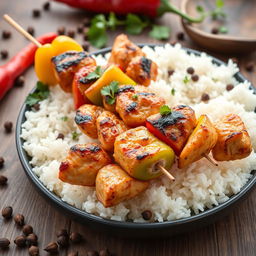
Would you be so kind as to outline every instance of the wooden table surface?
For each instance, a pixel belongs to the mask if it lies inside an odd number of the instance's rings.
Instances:
[[[19,110],[30,89],[35,86],[36,78],[32,67],[25,74],[26,81],[24,87],[11,90],[0,103],[0,156],[5,157],[5,166],[0,173],[8,177],[8,186],[0,188],[0,208],[11,205],[16,213],[23,213],[27,223],[32,225],[39,238],[40,255],[47,255],[42,249],[46,244],[56,240],[56,231],[63,228],[73,231],[81,232],[86,240],[81,245],[71,246],[66,250],[61,250],[60,255],[68,255],[69,252],[78,250],[81,255],[85,255],[88,250],[99,250],[107,247],[115,256],[136,256],[191,255],[195,256],[218,255],[247,256],[256,255],[256,204],[255,191],[236,209],[228,216],[214,224],[195,232],[164,239],[143,240],[133,239],[125,239],[114,237],[110,234],[105,234],[90,230],[85,226],[71,220],[58,211],[37,193],[34,187],[29,181],[25,174],[17,156],[14,131],[10,134],[5,134],[3,126],[5,121],[11,121],[15,124]],[[40,18],[32,18],[32,9],[42,9],[43,0],[38,1],[28,0],[19,1],[9,0],[0,0],[0,16],[7,13],[17,20],[25,28],[30,25],[34,27],[38,35],[51,31],[56,31],[58,27],[63,26],[74,30],[86,14],[81,11],[71,9],[56,3],[52,3],[50,12],[42,11]],[[13,220],[6,221],[0,216],[0,237],[7,237],[12,241],[9,251],[0,251],[0,255],[28,255],[27,249],[18,250],[13,242],[16,236],[21,234],[21,230],[16,227]],[[12,31],[12,38],[8,40],[0,39],[0,50],[7,49],[12,56],[28,42],[1,19],[0,24],[0,31],[7,29]],[[169,25],[172,30],[171,40],[176,39],[176,33],[182,30],[179,19],[173,15],[168,14],[157,22]],[[237,56],[242,73],[256,85],[256,78],[255,73],[247,73],[244,68],[248,60],[255,60],[255,55]],[[132,41],[144,43],[148,42],[153,43],[158,41],[149,38],[146,34],[138,36],[131,36]],[[197,47],[186,37],[186,41],[180,42],[185,46],[206,51]],[[111,45],[114,37],[117,33],[110,33],[109,45]],[[230,56],[214,55],[226,61]],[[80,42],[83,40],[81,34],[75,38]],[[90,51],[96,50],[91,47]],[[1,60],[0,64],[5,63]]]

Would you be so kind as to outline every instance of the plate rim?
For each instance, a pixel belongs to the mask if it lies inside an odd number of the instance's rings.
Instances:
[[[227,201],[197,214],[177,220],[169,220],[161,222],[136,222],[120,221],[108,219],[89,213],[74,206],[64,201],[53,192],[48,189],[39,179],[37,175],[33,171],[28,159],[28,155],[22,146],[24,142],[22,138],[20,137],[22,128],[23,121],[25,120],[25,113],[28,108],[24,101],[19,112],[16,124],[15,139],[16,143],[16,147],[20,161],[26,174],[39,191],[43,194],[43,196],[50,199],[57,207],[65,210],[68,214],[81,219],[82,218],[88,221],[96,222],[108,226],[135,230],[138,229],[142,229],[173,228],[205,219],[215,215],[232,205],[248,193],[252,189],[256,182],[256,172],[253,173],[252,176],[237,194],[232,195]],[[193,49],[182,47],[189,54],[201,55],[203,53],[212,58],[212,62],[218,65],[227,65],[226,63],[204,52],[201,52]],[[247,79],[238,71],[234,76],[239,82],[248,81],[251,85],[251,89],[256,91],[251,82]],[[89,55],[97,55],[109,53],[112,48],[108,47],[94,52]],[[148,46],[152,48],[157,47],[163,47],[167,44],[137,44],[141,47]],[[31,91],[32,93],[35,89],[34,87]]]

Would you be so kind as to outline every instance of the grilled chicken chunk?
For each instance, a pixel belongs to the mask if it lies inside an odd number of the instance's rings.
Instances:
[[[133,58],[137,56],[145,56],[145,55],[139,47],[130,41],[126,35],[122,34],[118,35],[120,36],[117,36],[114,42],[111,53],[111,56],[109,60],[109,64],[113,64],[118,65],[121,69],[125,71],[128,65],[132,59]]]
[[[226,161],[240,159],[247,157],[251,153],[252,149],[252,145],[250,139],[250,137],[243,122],[239,116],[234,114],[228,114],[223,117],[220,121],[216,123],[215,127],[218,134],[218,139],[216,144],[212,151],[213,157],[218,161]]]
[[[98,137],[97,130],[96,121],[98,117],[104,110],[103,108],[96,106],[88,104],[86,104],[79,107],[79,108],[76,112],[75,121],[81,131],[88,136],[95,139]]]
[[[115,140],[117,136],[127,130],[127,129],[123,121],[119,119],[112,113],[108,111],[103,111],[98,117],[96,123],[98,134],[98,138],[103,149],[109,151],[113,151],[114,145]]]
[[[199,119],[196,127],[193,132],[190,136],[187,142],[180,155],[178,162],[178,166],[179,168],[183,168],[200,159],[206,154],[210,154],[209,153],[215,145],[216,144],[218,135],[213,125],[209,119],[206,115],[201,115]]]
[[[116,110],[126,125],[132,127],[136,127],[141,125],[145,125],[146,119],[151,115],[158,113],[161,106],[165,104],[165,100],[150,91],[150,90],[143,86],[134,86],[129,89],[122,92],[119,92],[116,98]]]
[[[95,185],[96,176],[99,170],[106,165],[111,163],[111,160],[107,153],[96,143],[90,143],[86,144],[78,144],[71,147],[66,160],[62,162],[59,168],[59,179],[67,183],[74,185],[91,186]]]
[[[143,56],[137,56],[130,61],[126,70],[126,74],[132,79],[139,84],[146,86],[150,85],[151,80],[155,81],[158,73],[158,68],[156,63],[149,59]]]
[[[118,165],[114,164],[110,164],[100,169],[96,178],[96,194],[99,201],[106,207],[110,207],[116,205],[125,200],[127,200],[136,196],[148,188],[149,182],[145,181],[140,181],[135,179],[131,177],[123,170]]]
[[[176,155],[179,155],[184,147],[189,137],[193,131],[196,126],[197,122],[195,114],[193,109],[188,106],[183,105],[179,105],[172,108],[172,112],[166,115],[162,115],[159,113],[148,117],[147,120],[146,125],[149,130],[150,131],[161,140],[165,142],[168,145],[175,151]]]
[[[71,92],[72,90],[72,82],[75,74],[81,67],[88,66],[96,66],[96,62],[95,59],[90,56],[85,52],[72,51],[68,51],[52,58],[52,62],[54,67],[55,75],[62,89],[66,92]]]

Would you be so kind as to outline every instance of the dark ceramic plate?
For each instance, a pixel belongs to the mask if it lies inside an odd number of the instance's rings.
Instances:
[[[105,219],[85,212],[63,201],[56,195],[47,189],[32,170],[32,167],[29,162],[30,158],[22,147],[24,141],[20,138],[21,130],[21,125],[26,121],[25,113],[29,108],[24,103],[18,117],[16,129],[16,143],[19,157],[26,174],[41,194],[56,207],[69,216],[77,221],[97,230],[110,233],[114,235],[138,237],[152,237],[167,236],[190,231],[209,224],[226,215],[243,199],[247,196],[249,191],[251,191],[256,182],[256,173],[254,170],[251,178],[241,190],[238,194],[231,196],[229,200],[211,209],[208,209],[201,213],[187,218],[171,221],[167,221],[160,223],[144,223],[122,222]],[[240,83],[246,80],[239,72],[234,76]],[[108,53],[111,49],[110,47],[105,49],[101,50],[94,53],[95,55]],[[225,63],[213,57],[213,62],[218,65],[225,64]],[[189,49],[184,49],[189,53],[200,55],[200,52]],[[150,47],[154,47],[156,45],[149,45]]]

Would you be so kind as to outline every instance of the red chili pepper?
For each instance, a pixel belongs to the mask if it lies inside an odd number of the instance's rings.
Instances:
[[[29,44],[29,45],[24,48],[17,54],[7,63],[1,66],[0,67],[0,101],[10,88],[11,89],[15,79],[21,74],[29,67],[33,64],[34,60],[34,56],[37,49],[37,46],[32,43]],[[48,33],[36,39],[42,44],[51,43],[54,38],[58,35],[54,33]]]
[[[200,22],[204,19],[204,15],[198,18],[193,18],[182,12],[173,5],[171,4],[169,0],[117,0],[75,0],[55,0],[55,1],[64,3],[73,7],[80,8],[99,13],[107,13],[112,12],[123,15],[125,14],[132,13],[143,14],[152,17],[160,16],[167,12],[175,13],[182,17],[190,22]]]

